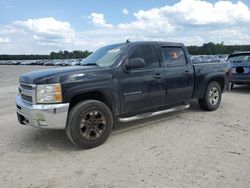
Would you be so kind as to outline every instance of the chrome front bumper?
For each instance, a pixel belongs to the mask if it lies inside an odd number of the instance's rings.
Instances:
[[[16,98],[16,108],[18,120],[21,124],[28,125],[36,127],[51,129],[65,129],[66,127],[67,116],[69,107],[69,103],[57,104],[37,104],[33,105],[23,102],[19,94]]]

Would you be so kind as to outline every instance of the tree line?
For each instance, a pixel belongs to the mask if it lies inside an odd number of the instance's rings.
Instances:
[[[84,51],[75,51],[71,52],[64,50],[66,51],[52,52],[48,55],[36,55],[32,54],[28,55],[0,55],[0,60],[31,60],[48,59],[74,59],[85,58],[89,56],[92,52],[86,50]]]
[[[208,55],[225,54],[230,54],[237,51],[250,51],[250,45],[224,45],[224,43],[223,42],[215,44],[216,43],[208,42],[210,43],[206,43],[201,46],[188,46],[187,48],[190,54],[193,55]]]
[[[223,42],[215,44],[216,43],[208,42],[210,43],[206,43],[201,46],[188,46],[187,48],[190,54],[193,55],[206,55],[225,54],[230,54],[236,51],[250,51],[250,45],[225,45]],[[32,55],[34,54],[28,55],[0,55],[0,60],[28,60],[47,59],[64,59],[85,58],[91,54],[93,52],[87,51],[89,50],[81,51],[75,51],[71,52],[64,50],[66,51],[52,52],[48,55]]]

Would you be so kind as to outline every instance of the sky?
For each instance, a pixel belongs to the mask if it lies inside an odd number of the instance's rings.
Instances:
[[[0,0],[0,54],[47,54],[52,51],[67,50],[88,50],[93,51],[105,45],[116,43],[125,42],[127,38],[131,41],[146,41],[144,40],[157,41],[182,42],[186,45],[202,45],[203,43],[210,42],[230,44],[250,44],[250,0],[233,1],[221,0],[161,0],[128,0],[124,1],[112,0],[76,0],[72,1],[46,0]]]

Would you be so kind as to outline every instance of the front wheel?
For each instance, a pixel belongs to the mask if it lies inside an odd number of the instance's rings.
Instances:
[[[216,82],[210,82],[207,87],[206,92],[203,98],[199,99],[198,100],[199,104],[201,108],[201,109],[209,111],[213,111],[217,109],[220,105],[221,101],[221,89],[220,85]]]
[[[66,130],[66,134],[73,144],[82,148],[87,149],[96,147],[104,143],[107,139],[111,133],[113,125],[113,117],[112,113],[108,107],[103,103],[99,101],[93,100],[88,100],[79,103],[70,110]]]

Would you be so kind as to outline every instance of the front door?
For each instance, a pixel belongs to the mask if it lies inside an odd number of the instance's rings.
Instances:
[[[148,111],[164,105],[165,93],[165,73],[164,67],[160,67],[159,55],[154,44],[150,45],[149,43],[145,45],[138,45],[129,56],[128,60],[135,58],[142,58],[145,62],[145,67],[136,69],[132,69],[127,72],[123,72],[118,75],[118,84],[120,92],[121,104],[121,110],[122,114],[127,115],[132,115]]]

